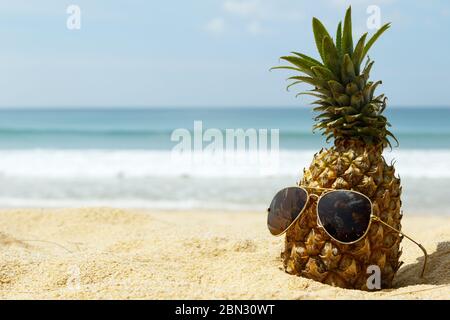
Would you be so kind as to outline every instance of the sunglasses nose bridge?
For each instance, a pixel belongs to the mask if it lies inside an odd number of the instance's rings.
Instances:
[[[319,196],[315,194],[311,194],[308,196],[316,201],[319,199]]]

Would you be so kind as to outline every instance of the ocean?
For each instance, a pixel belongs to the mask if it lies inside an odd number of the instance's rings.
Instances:
[[[102,109],[0,109],[0,207],[67,207],[100,206],[175,209],[264,210],[277,190],[282,187],[292,185],[298,180],[304,167],[308,166],[314,153],[327,146],[319,132],[312,134],[313,115],[309,108],[218,108]],[[450,214],[450,197],[447,189],[450,185],[450,109],[426,107],[420,108],[392,108],[385,112],[401,145],[385,152],[386,161],[394,161],[403,185],[403,209],[405,214]],[[269,170],[261,170],[261,162],[210,161],[174,160],[174,147],[180,142],[170,138],[176,128],[193,133],[195,121],[202,121],[203,133],[209,128],[223,133],[227,129],[279,129],[279,148],[276,165]],[[200,148],[205,148],[209,142],[203,141]],[[248,149],[247,155],[257,151]]]

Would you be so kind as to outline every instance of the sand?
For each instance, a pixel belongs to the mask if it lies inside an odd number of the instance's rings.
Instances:
[[[424,216],[406,216],[403,220],[403,230],[418,239],[426,247],[431,257],[425,278],[419,279],[421,250],[407,240],[403,241],[403,265],[396,276],[395,288],[376,292],[366,292],[336,288],[307,279],[286,274],[281,267],[280,253],[284,239],[271,237],[266,230],[264,213],[190,212],[164,212],[99,208],[83,209],[46,209],[6,210],[0,211],[0,298],[7,299],[231,299],[450,299],[450,217]]]

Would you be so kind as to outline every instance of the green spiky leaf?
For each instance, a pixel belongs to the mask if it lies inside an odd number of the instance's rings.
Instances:
[[[325,100],[329,98],[329,97],[322,94],[317,93],[308,91],[304,91],[306,92],[301,92],[296,95],[298,96],[303,95],[307,95],[322,99],[323,100]]]
[[[337,94],[335,97],[336,100],[340,106],[347,106],[350,104],[350,100],[351,101],[349,96],[345,94]]]
[[[293,54],[298,56],[302,58],[308,62],[310,63],[311,67],[314,66],[322,66],[323,64],[315,59],[304,54],[297,52],[290,52]]]
[[[386,130],[386,135],[389,136],[394,139],[394,140],[397,144],[398,147],[399,143],[399,142],[395,136],[388,130]]]
[[[349,7],[346,12],[345,18],[344,21],[343,33],[342,44],[342,51],[343,55],[348,54],[350,57],[353,53],[353,48],[352,29],[351,8],[352,7]]]
[[[327,122],[326,124],[328,128],[333,128],[341,125],[346,122],[345,118],[343,117],[340,118],[336,120],[330,121],[332,122]]]
[[[328,86],[327,82],[323,80],[321,80],[317,78],[302,76],[294,76],[289,78],[287,79],[289,80],[298,80],[312,85],[321,88],[327,88]]]
[[[280,59],[287,61],[299,68],[304,73],[310,76],[314,76],[314,74],[310,68],[311,68],[311,65],[303,59],[298,57],[290,56],[282,56]]]
[[[354,115],[345,115],[344,118],[345,118],[347,123],[351,123],[354,122],[362,117],[362,115],[361,114],[358,114]]]
[[[365,42],[366,36],[367,38],[367,33],[365,33],[359,40],[356,46],[352,56],[352,61],[355,67],[356,74],[359,74],[359,71],[362,60],[362,56],[364,48]]]
[[[346,84],[354,80],[355,76],[355,71],[352,60],[351,59],[349,55],[350,54],[345,54],[343,60],[343,62],[341,66],[341,75],[342,79],[344,82]]]
[[[354,83],[352,82],[348,84],[347,85],[345,89],[346,94],[350,95],[350,96],[356,93],[359,89],[357,85]]]
[[[363,51],[361,59],[365,59],[363,58],[365,57],[372,46],[376,41],[386,30],[390,28],[390,23],[383,25],[369,40],[365,46]]]
[[[382,84],[382,81],[378,81],[374,83],[370,85],[370,86],[367,91],[367,99],[370,100],[372,99],[374,93],[376,88],[377,88],[378,85]]]
[[[358,110],[350,106],[345,106],[341,107],[338,107],[334,109],[334,112],[337,114],[351,115],[355,114],[359,112]]]
[[[364,80],[367,81],[368,81],[370,74],[371,68],[373,67],[374,61],[370,61],[365,67],[362,73],[364,77]]]
[[[342,84],[337,81],[331,80],[327,82],[329,83],[328,84],[330,88],[330,89],[334,96],[338,94],[341,94],[345,92],[345,88],[342,85]]]
[[[286,89],[288,92],[290,88],[295,85],[303,83],[303,81],[294,81],[293,83],[289,84],[286,88]]]
[[[325,52],[324,54],[322,43],[323,45],[323,39],[328,36],[331,40],[331,37],[328,32],[324,26],[321,22],[321,21],[316,18],[313,18],[312,23],[314,36],[317,48],[320,55],[323,61],[325,62]]]
[[[350,101],[351,99],[351,106],[356,108],[359,109],[362,105],[364,101],[364,98],[361,92],[357,92],[356,94],[352,95]]]
[[[336,33],[336,47],[340,58],[341,58],[343,54],[342,53],[342,22],[339,22]]]
[[[336,46],[334,44],[332,40],[329,36],[325,36],[323,39],[323,44],[322,44],[324,55],[324,62],[327,67],[336,75],[339,75],[340,71],[340,61]],[[336,76],[335,79],[339,79]]]
[[[329,110],[331,108],[328,106],[315,106],[314,108],[313,106],[313,111],[317,112],[321,112]]]
[[[273,67],[268,70],[272,71],[270,70],[283,69],[292,70],[300,72],[303,72],[303,70],[297,67],[287,66],[276,66],[278,67]]]
[[[311,68],[315,75],[320,78],[327,81],[332,80],[338,80],[334,73],[329,69],[325,67],[321,67],[317,66],[318,67],[313,67]]]

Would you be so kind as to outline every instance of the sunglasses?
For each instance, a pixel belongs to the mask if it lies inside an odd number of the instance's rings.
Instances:
[[[357,191],[336,189],[303,187],[299,186],[285,188],[277,192],[272,201],[268,210],[267,226],[271,234],[275,236],[280,236],[286,232],[299,218],[308,206],[310,199],[315,197],[317,201],[316,209],[317,221],[318,226],[324,230],[327,235],[337,242],[343,244],[352,244],[357,242],[364,238],[367,234],[373,221],[380,223],[389,228],[395,231],[400,235],[405,237],[417,245],[424,252],[424,262],[421,274],[423,278],[428,256],[426,251],[423,246],[405,234],[386,223],[373,214],[373,205],[371,200],[365,195]],[[320,196],[314,194],[310,194],[307,189],[315,190],[321,192]]]

